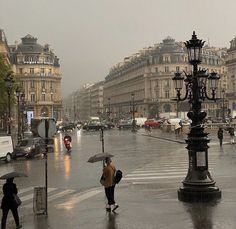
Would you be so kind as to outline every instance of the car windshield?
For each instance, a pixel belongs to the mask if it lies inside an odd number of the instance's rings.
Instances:
[[[27,146],[29,142],[28,140],[22,140],[19,144],[19,146]]]

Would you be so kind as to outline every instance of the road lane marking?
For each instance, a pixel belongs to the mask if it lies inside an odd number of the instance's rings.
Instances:
[[[60,197],[62,197],[66,195],[71,194],[77,191],[75,190],[68,189],[68,190],[63,191],[58,193],[54,195],[51,195],[48,199],[48,201],[51,201],[56,199]]]
[[[161,179],[176,178],[180,178],[184,176],[151,176],[153,177],[149,176],[151,177],[126,177],[121,180],[127,180],[125,181],[130,180],[142,180],[157,179]]]
[[[158,175],[160,176],[165,175],[163,176],[167,175],[171,175],[174,174],[172,175],[181,174],[186,174],[186,171],[182,171],[184,172],[178,172],[164,173],[148,173],[140,174],[142,173],[138,174],[129,174],[124,177],[137,177],[142,176],[140,177],[145,176],[158,176]]]
[[[19,189],[18,195],[19,194],[20,195],[26,192],[31,191],[35,188],[33,187],[29,187],[27,188]]]
[[[32,199],[33,199],[34,193],[21,197],[20,198],[22,202],[25,201]],[[57,190],[57,188],[48,188],[48,193],[52,192],[53,191]]]
[[[95,190],[91,190],[84,193],[80,193],[76,194],[73,196],[72,196],[70,200],[60,204],[55,205],[55,207],[60,209],[63,208],[67,210],[69,210],[73,208],[74,208],[75,204],[77,204],[96,195],[102,192],[102,190],[101,189],[97,190],[99,189]]]
[[[71,194],[77,191],[75,190],[67,189],[69,190],[65,190],[56,194],[52,195],[51,194],[48,198],[48,202],[50,202],[58,198],[60,198],[69,194]],[[24,208],[33,208],[33,202],[29,202],[31,203],[24,205]]]

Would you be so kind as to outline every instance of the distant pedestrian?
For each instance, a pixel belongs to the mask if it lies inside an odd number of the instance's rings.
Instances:
[[[175,127],[175,134],[179,135],[180,134],[181,126],[179,122],[176,123],[174,129]]]
[[[103,174],[105,181],[104,179],[104,184],[105,192],[108,202],[106,206],[106,210],[109,212],[114,211],[119,207],[116,203],[114,199],[115,185],[114,178],[116,170],[116,169],[112,162],[111,158],[107,157],[105,160],[106,165],[103,170]],[[113,207],[112,209],[110,208]]]
[[[148,134],[149,135],[152,133],[152,129],[150,125],[146,125],[145,128],[146,126],[146,131]]]
[[[229,127],[228,132],[229,130],[230,138],[230,143],[233,144],[234,144],[235,140],[235,138],[234,127]]]
[[[219,129],[217,133],[218,138],[220,143],[220,146],[222,146],[223,138],[223,130],[220,126]]]
[[[3,186],[3,196],[1,205],[2,211],[1,229],[5,229],[6,227],[6,222],[9,210],[11,210],[12,213],[15,221],[16,227],[16,229],[18,229],[22,227],[22,225],[20,225],[18,213],[17,207],[18,209],[18,205],[15,200],[14,195],[16,195],[18,191],[17,192],[16,184],[12,182],[14,178],[10,178],[8,179],[7,179],[5,184]]]

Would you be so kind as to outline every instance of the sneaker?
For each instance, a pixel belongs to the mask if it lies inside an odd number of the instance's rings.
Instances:
[[[120,206],[118,204],[114,204],[114,206],[112,210],[113,212]]]
[[[112,206],[108,205],[107,204],[106,209],[107,212],[111,212],[111,207]]]
[[[22,225],[20,225],[15,228],[18,229],[22,228]]]

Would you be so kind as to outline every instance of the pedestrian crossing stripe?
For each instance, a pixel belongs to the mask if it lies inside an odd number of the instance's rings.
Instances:
[[[158,162],[153,162],[135,170],[125,176],[122,180],[128,182],[137,183],[140,181],[142,184],[145,180],[149,182],[153,180],[157,180],[170,179],[182,178],[186,177],[186,176],[188,172],[188,167],[189,163],[182,160],[184,159],[179,157],[176,159],[180,160],[180,162],[176,161],[169,161],[171,157],[166,157],[168,158],[163,158],[158,160]],[[212,170],[216,164],[215,160],[213,160],[217,158],[214,158],[209,161],[209,170]]]
[[[69,189],[61,190],[57,188],[48,188],[48,202],[56,201],[60,204],[57,205],[58,208],[67,208],[69,204],[70,205],[73,206],[78,203],[91,197],[103,191],[103,189],[99,187],[100,188],[95,188],[82,192],[77,192],[79,191],[73,189]],[[22,202],[22,208],[33,208],[34,188],[35,187],[26,187],[28,188],[19,189],[19,190],[18,194]]]

